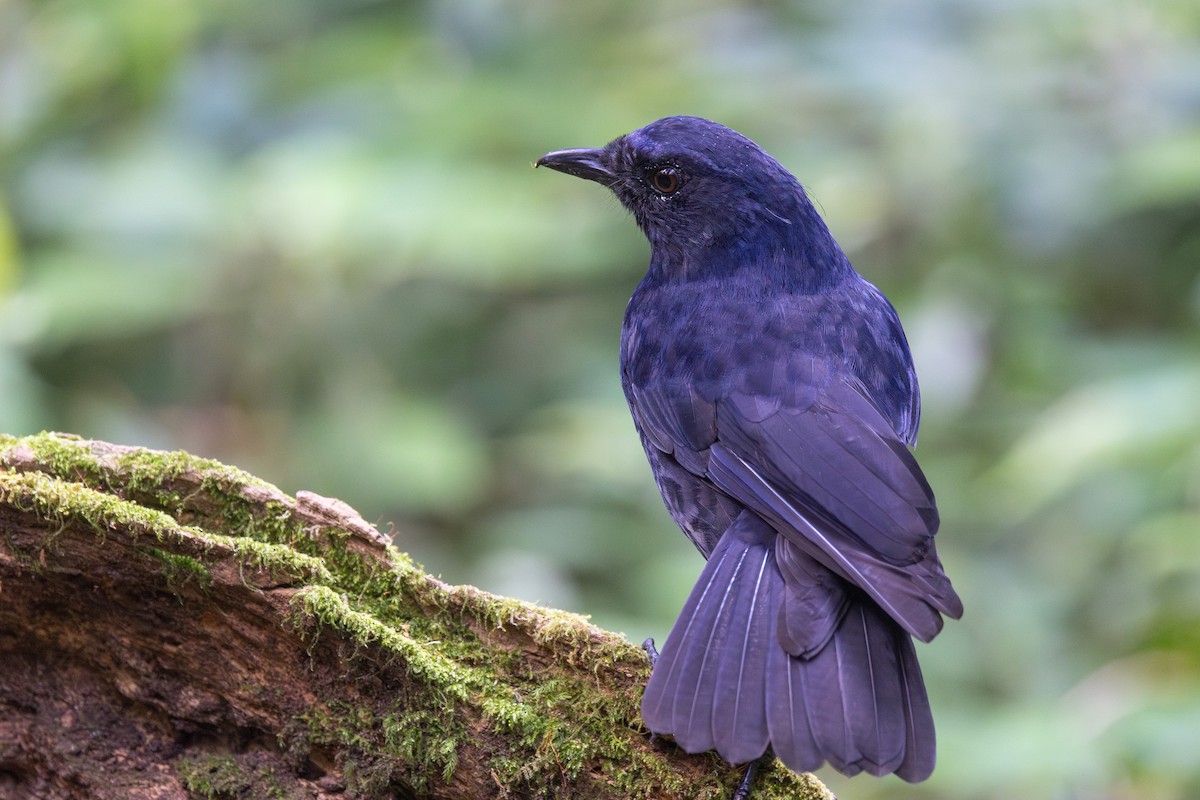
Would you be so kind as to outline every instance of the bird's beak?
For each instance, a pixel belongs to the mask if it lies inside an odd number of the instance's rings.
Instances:
[[[571,175],[608,185],[612,182],[613,174],[604,164],[604,151],[600,149],[571,149],[547,153],[537,160],[535,167],[545,167]]]

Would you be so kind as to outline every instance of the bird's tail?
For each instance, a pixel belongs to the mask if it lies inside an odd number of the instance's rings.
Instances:
[[[685,752],[715,750],[733,764],[758,759],[769,747],[790,769],[813,771],[825,761],[842,773],[896,774],[907,781],[922,781],[933,771],[935,747],[933,721],[911,637],[864,595],[838,588],[822,603],[812,590],[793,603],[796,587],[786,585],[775,558],[775,531],[751,512],[744,512],[722,536],[667,639],[645,691],[641,707],[646,726],[655,733],[672,735]],[[803,603],[813,626],[829,628],[823,644],[802,656],[790,655],[780,640],[795,623],[795,602]]]

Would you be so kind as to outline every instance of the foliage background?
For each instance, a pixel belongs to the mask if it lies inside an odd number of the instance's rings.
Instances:
[[[618,390],[615,344],[624,303],[646,264],[647,246],[620,208],[596,186],[529,168],[542,151],[596,144],[671,112],[707,115],[750,134],[806,182],[855,264],[900,307],[923,379],[925,416],[919,453],[943,506],[942,552],[968,613],[921,653],[941,732],[939,768],[926,785],[825,776],[843,798],[1180,798],[1200,796],[1200,11],[1194,0],[761,2],[480,0],[397,2],[310,0],[0,0],[0,430],[18,434],[51,428],[124,443],[187,449],[243,466],[291,492],[304,488],[339,497],[397,533],[398,544],[445,578],[592,614],[600,625],[662,640],[701,563],[662,511]]]

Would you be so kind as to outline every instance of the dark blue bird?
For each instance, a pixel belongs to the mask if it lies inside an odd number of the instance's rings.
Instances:
[[[536,164],[602,183],[630,210],[652,246],[649,269],[627,307],[621,338],[621,380],[637,429],[669,512],[708,561],[655,663],[641,706],[650,731],[671,735],[688,753],[715,749],[732,764],[753,761],[769,750],[795,771],[812,771],[826,761],[842,773],[896,774],[911,782],[929,777],[935,762],[935,728],[911,637],[927,642],[963,610],[933,547],[939,520],[932,492],[909,448],[916,438],[920,409],[918,384],[897,312],[879,291],[856,273],[796,179],[755,143],[726,127],[695,117],[667,117],[602,147],[547,153]]]

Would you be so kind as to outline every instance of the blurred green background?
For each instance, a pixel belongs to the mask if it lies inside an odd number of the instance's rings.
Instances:
[[[894,300],[908,329],[926,399],[919,455],[944,509],[939,548],[967,606],[966,617],[921,651],[940,730],[940,765],[926,785],[825,776],[843,798],[1200,798],[1200,6],[1195,0],[694,2],[211,0],[0,0],[0,430],[18,434],[53,428],[122,443],[186,449],[244,467],[290,492],[307,489],[345,499],[443,578],[579,611],[635,640],[665,635],[701,563],[662,509],[617,386],[617,336],[625,302],[646,264],[648,246],[616,202],[596,186],[530,167],[547,149],[596,145],[668,113],[708,115],[753,137],[805,181],[856,266]]]

